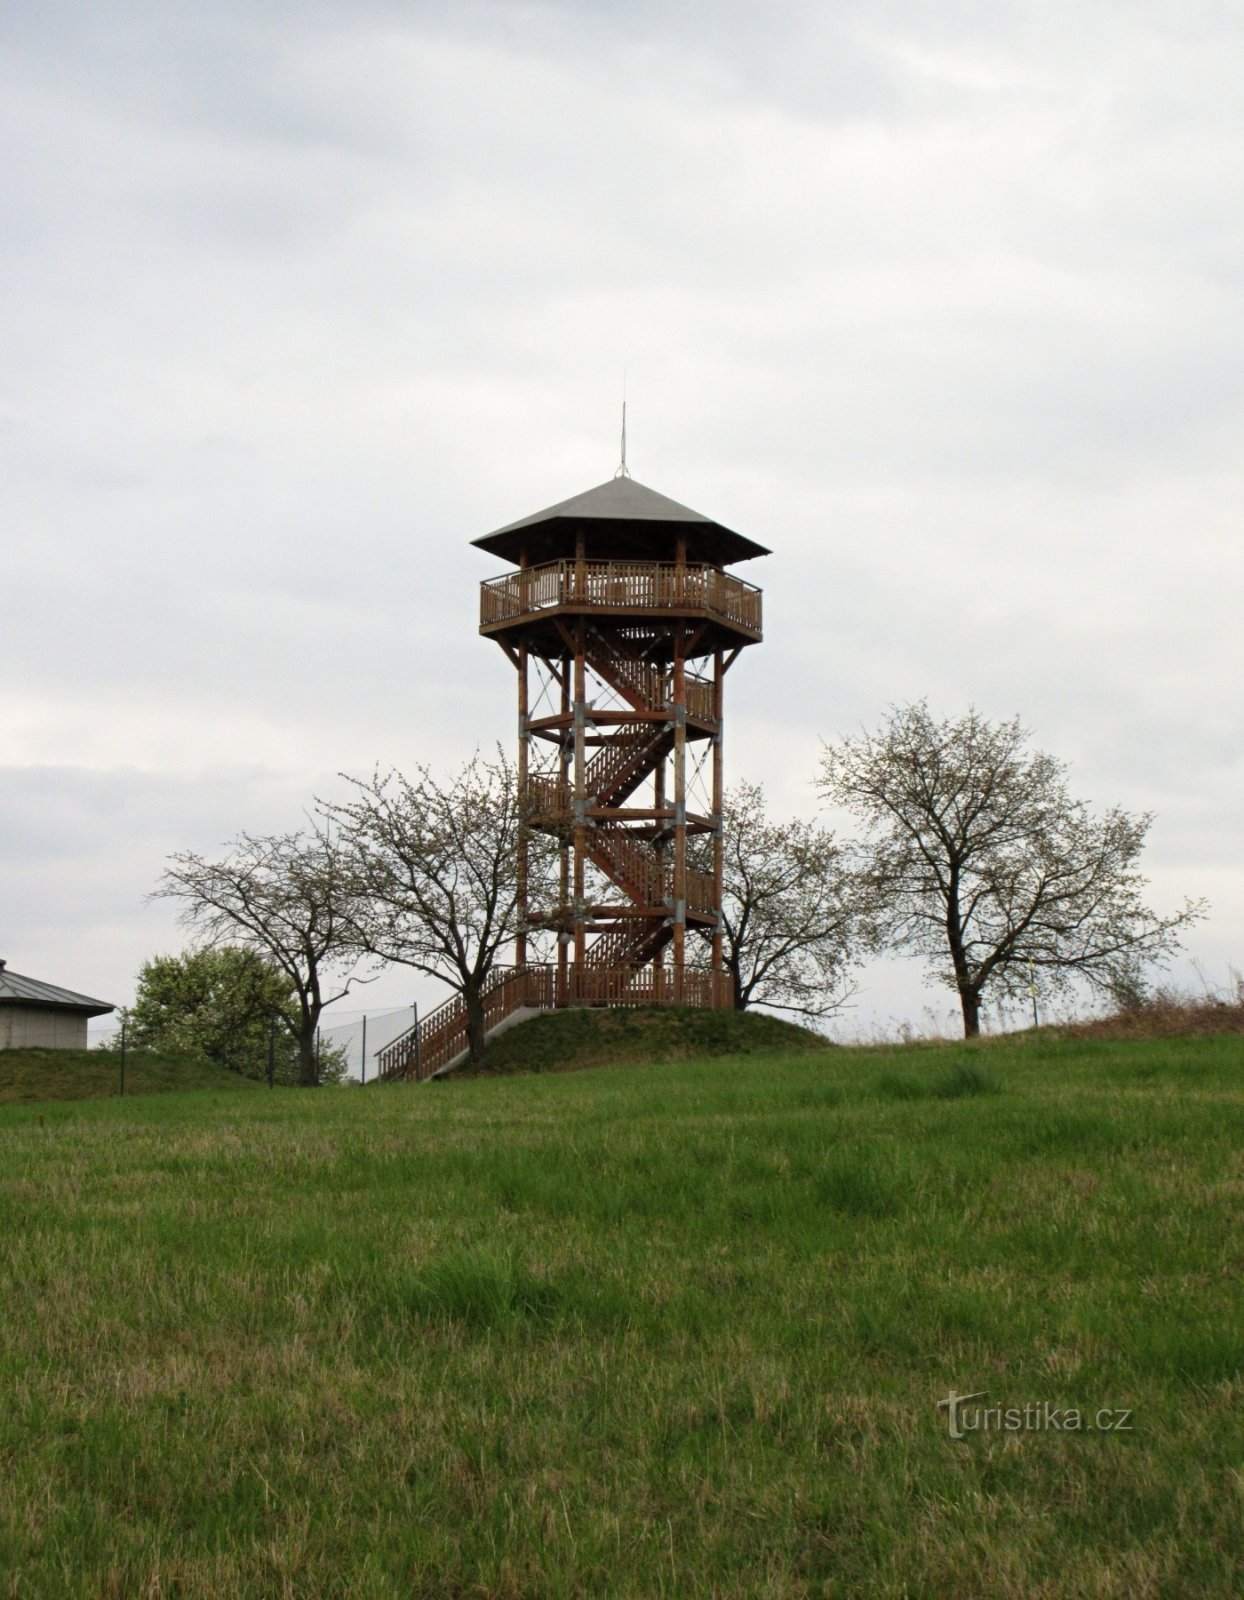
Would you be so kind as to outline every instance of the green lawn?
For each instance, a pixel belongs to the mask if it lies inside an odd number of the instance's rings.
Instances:
[[[1238,1039],[1115,1043],[1038,1036],[981,1044],[814,1052],[366,1090],[201,1093],[0,1108],[0,1463],[0,1593],[19,1598],[130,1597],[699,1596],[1229,1597],[1241,1586],[1240,1286],[1244,1052]],[[991,1406],[1129,1410],[1128,1430],[980,1432],[952,1441],[938,1399],[984,1390]]]
[[[120,1055],[99,1049],[69,1050],[32,1048],[0,1051],[0,1105],[58,1100],[97,1099],[120,1095]],[[227,1088],[253,1089],[261,1086],[222,1068],[200,1060],[146,1051],[129,1051],[125,1065],[125,1094],[129,1095]]]
[[[790,1053],[807,1050],[821,1052],[836,1048],[821,1034],[765,1013],[645,1007],[575,1008],[538,1014],[520,1025],[499,1033],[488,1043],[483,1073],[544,1072],[645,1062],[664,1062],[732,1055]],[[459,1068],[457,1076],[467,1076],[466,1068]]]

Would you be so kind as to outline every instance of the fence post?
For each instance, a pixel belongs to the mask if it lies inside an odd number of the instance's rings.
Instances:
[[[315,1038],[315,1085],[320,1087],[321,1073],[321,1033],[317,1026]]]
[[[415,1075],[416,1081],[420,1079],[421,1059],[421,1048],[419,1034],[418,1002],[412,1002]]]
[[[267,1065],[267,1082],[270,1089],[274,1088],[274,1065],[276,1020],[274,1016],[270,1020],[268,1042]]]
[[[126,1035],[127,1025],[124,1017],[121,1024],[120,1043],[120,1067],[119,1097],[125,1097],[125,1073],[127,1040]]]
[[[362,1020],[361,1063],[361,1084],[366,1085],[366,1073],[367,1015],[364,1011]]]

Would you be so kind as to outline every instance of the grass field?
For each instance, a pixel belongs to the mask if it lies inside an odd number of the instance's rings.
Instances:
[[[31,1104],[51,1100],[101,1099],[120,1095],[120,1062],[118,1054],[103,1050],[32,1049],[0,1050],[0,1105],[19,1103]],[[204,1061],[147,1051],[129,1051],[125,1065],[125,1094],[130,1095],[209,1089],[255,1089],[262,1086]]]
[[[629,1007],[605,1009],[575,1008],[538,1014],[517,1027],[501,1032],[488,1042],[483,1074],[560,1071],[643,1062],[665,1062],[733,1055],[775,1054],[811,1050],[822,1052],[835,1048],[823,1035],[762,1012]],[[469,1076],[466,1068],[458,1068],[457,1078]]]
[[[0,1593],[16,1597],[438,1597],[805,1596],[1224,1597],[1239,1594],[1243,1492],[1240,1412],[1242,1053],[1238,1037],[1127,1043],[1036,1036],[981,1044],[819,1052],[366,1090],[202,1093],[1,1108]],[[997,1407],[1129,1411],[1130,1428],[950,1432],[941,1401],[951,1389]]]

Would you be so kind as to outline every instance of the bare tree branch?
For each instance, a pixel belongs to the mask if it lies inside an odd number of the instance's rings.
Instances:
[[[852,811],[868,828],[869,877],[884,911],[883,924],[890,941],[929,956],[940,978],[958,991],[967,1037],[979,1032],[981,999],[986,990],[1009,999],[1028,994],[1031,982],[1048,997],[1080,978],[1108,990],[1134,985],[1144,963],[1164,961],[1179,946],[1178,932],[1205,914],[1204,902],[1187,902],[1179,912],[1160,918],[1143,903],[1144,879],[1137,866],[1152,817],[1113,808],[1100,818],[1067,793],[1065,765],[1046,753],[1027,750],[1028,732],[1017,719],[993,725],[971,710],[957,721],[936,723],[923,702],[894,709],[878,732],[841,740],[823,753],[819,785],[826,798]]]
[[[399,963],[439,979],[462,996],[468,1011],[468,1038],[475,1059],[483,1049],[483,988],[504,946],[518,931],[518,845],[525,823],[520,811],[515,772],[500,748],[494,761],[476,755],[446,781],[437,780],[426,766],[415,767],[411,776],[376,770],[369,780],[349,778],[355,798],[340,804],[321,803],[321,810],[338,828],[349,859],[358,947],[386,961]],[[532,899],[539,899],[550,858],[549,842],[539,834],[527,833],[529,883]]]
[[[724,802],[723,950],[726,964],[734,979],[737,1008],[759,1005],[824,1018],[840,1009],[853,991],[847,974],[869,937],[861,883],[831,832],[814,822],[797,819],[778,823],[767,818],[763,786],[744,782],[729,789]],[[701,838],[692,846],[702,870],[711,871],[711,843]]]
[[[152,897],[181,901],[181,922],[196,931],[207,945],[237,944],[261,952],[289,981],[293,995],[275,1011],[298,1044],[300,1084],[316,1083],[315,1036],[323,1008],[344,996],[357,979],[352,972],[354,953],[348,879],[341,850],[327,829],[314,828],[276,836],[239,835],[228,856],[213,861],[193,852],[174,854]]]

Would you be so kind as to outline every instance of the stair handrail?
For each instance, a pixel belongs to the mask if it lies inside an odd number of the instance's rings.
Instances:
[[[377,1059],[381,1077],[428,1078],[467,1047],[468,1009],[461,993],[455,993],[379,1052]],[[523,966],[495,966],[481,995],[486,1032],[524,1005],[546,1010],[553,1004],[553,969],[547,965],[530,963]]]

